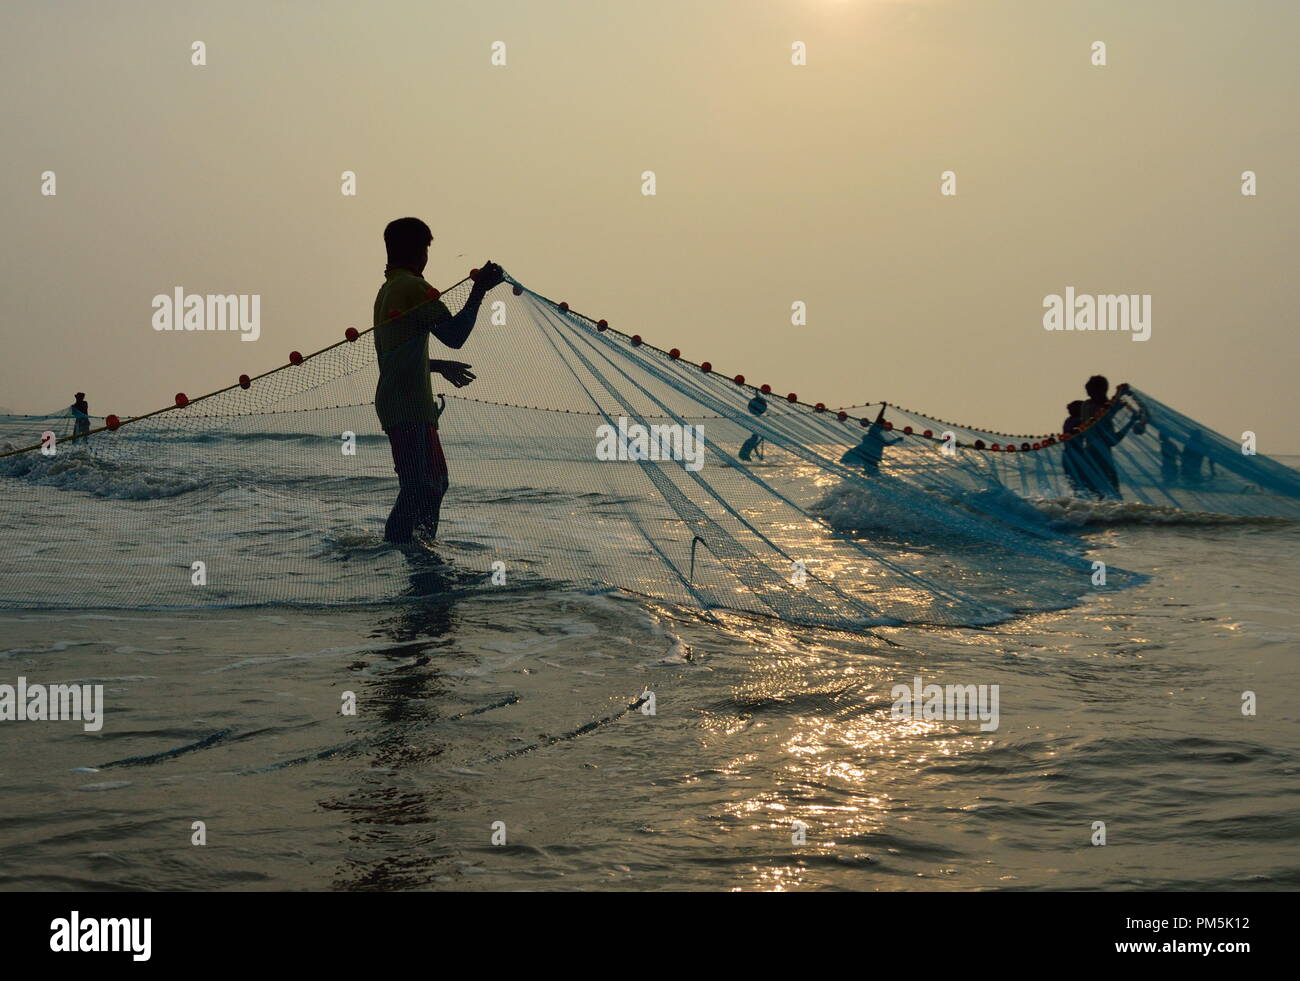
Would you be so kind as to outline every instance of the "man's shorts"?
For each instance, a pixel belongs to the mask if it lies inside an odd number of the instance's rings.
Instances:
[[[447,465],[436,426],[428,423],[416,423],[396,426],[386,432],[389,439],[396,472],[402,488],[428,488],[438,495],[445,493],[449,484]]]

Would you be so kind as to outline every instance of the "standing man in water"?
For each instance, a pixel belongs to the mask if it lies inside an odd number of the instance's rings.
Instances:
[[[90,422],[88,413],[89,407],[85,397],[85,393],[79,392],[75,394],[75,400],[70,408],[75,421],[74,435],[82,435],[89,432]]]
[[[887,405],[882,403],[881,408],[874,422],[870,424],[859,445],[852,448],[842,455],[840,463],[863,466],[864,473],[870,475],[878,474],[885,447],[902,442],[903,436],[891,438],[884,436],[884,416]]]
[[[428,338],[430,333],[449,348],[461,349],[474,327],[484,294],[503,281],[502,267],[490,261],[481,268],[463,308],[454,317],[422,276],[433,236],[426,223],[410,216],[392,221],[383,231],[388,260],[384,280],[374,303],[374,337],[380,373],[375,396],[375,410],[389,441],[401,490],[385,526],[385,539],[396,544],[410,543],[416,530],[436,538],[442,499],[448,487],[448,470],[436,427],[441,409],[434,402],[430,374],[436,371],[458,388],[475,380],[469,364],[428,358]]]
[[[1127,422],[1117,431],[1114,427],[1114,415],[1118,404],[1110,404],[1108,378],[1094,374],[1085,384],[1085,391],[1088,396],[1080,411],[1080,417],[1084,425],[1090,424],[1084,433],[1084,448],[1093,470],[1090,476],[1097,492],[1104,498],[1120,499],[1119,476],[1113,457],[1113,448],[1123,440],[1138,419],[1137,414],[1131,414]],[[1116,396],[1122,395],[1128,388],[1123,383],[1117,389]]]
[[[1074,400],[1067,404],[1067,416],[1061,427],[1061,435],[1070,439],[1063,441],[1062,467],[1067,479],[1075,493],[1083,492],[1091,496],[1098,496],[1093,482],[1088,472],[1088,458],[1082,439],[1076,436],[1082,423],[1081,415],[1085,404],[1083,400]]]

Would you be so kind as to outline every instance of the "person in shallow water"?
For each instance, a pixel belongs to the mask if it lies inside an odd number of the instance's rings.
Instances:
[[[1182,450],[1180,464],[1180,471],[1183,478],[1187,483],[1198,483],[1205,479],[1206,475],[1203,471],[1203,464],[1208,464],[1208,476],[1215,477],[1215,463],[1206,456],[1207,446],[1203,433],[1198,429],[1193,429],[1190,434],[1188,439]]]
[[[1101,497],[1119,499],[1119,476],[1113,457],[1113,448],[1125,438],[1139,418],[1134,413],[1118,431],[1114,427],[1114,415],[1120,401],[1110,404],[1108,380],[1104,376],[1094,375],[1085,383],[1085,391],[1088,396],[1081,409],[1081,418],[1084,424],[1090,423],[1082,438],[1092,484]],[[1127,391],[1125,384],[1117,388],[1117,396]]]
[[[1180,455],[1180,451],[1177,444],[1169,434],[1160,430],[1156,430],[1159,443],[1161,465],[1160,473],[1162,481],[1166,483],[1172,483],[1177,480]]]
[[[436,538],[442,501],[449,484],[447,465],[436,428],[440,411],[434,400],[430,373],[438,373],[459,389],[475,379],[470,364],[428,358],[428,337],[430,333],[449,348],[461,349],[473,330],[483,296],[504,279],[501,267],[490,261],[482,266],[464,306],[454,317],[436,296],[436,291],[422,277],[433,237],[428,225],[411,217],[394,220],[385,228],[384,238],[388,259],[384,281],[374,301],[374,337],[380,373],[374,404],[381,425],[389,439],[400,491],[385,526],[385,540],[400,544],[410,543],[417,532]]]
[[[878,474],[884,447],[901,442],[903,437],[899,436],[891,438],[887,437],[883,426],[886,406],[883,402],[881,408],[874,422],[870,424],[860,444],[845,452],[839,462],[854,465],[861,465],[867,474]]]
[[[70,409],[75,420],[75,426],[74,431],[75,435],[82,435],[89,432],[90,422],[88,413],[89,407],[85,397],[85,393],[79,392],[75,394],[75,400]]]
[[[1076,400],[1067,404],[1067,416],[1062,425],[1061,434],[1071,437],[1063,443],[1062,468],[1074,492],[1097,497],[1097,491],[1088,475],[1089,463],[1083,441],[1076,436],[1082,423],[1081,415],[1084,405],[1083,400]]]
[[[764,438],[759,434],[753,433],[745,441],[738,452],[738,456],[742,461],[750,462],[753,456],[757,456],[760,461],[764,458],[763,448]],[[750,401],[748,405],[749,412],[757,417],[762,415],[767,409],[767,404],[757,393]]]

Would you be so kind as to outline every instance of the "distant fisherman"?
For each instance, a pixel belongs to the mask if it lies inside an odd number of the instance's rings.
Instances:
[[[1198,429],[1193,429],[1182,450],[1180,465],[1181,474],[1184,480],[1189,483],[1199,483],[1205,478],[1202,469],[1203,463],[1208,463],[1209,477],[1215,476],[1215,463],[1206,455],[1207,445],[1203,433]]]
[[[884,417],[886,406],[883,402],[881,408],[874,422],[870,424],[859,445],[845,452],[839,462],[850,464],[861,465],[866,473],[873,475],[878,473],[883,454],[884,447],[903,441],[901,436],[890,438],[884,435]]]
[[[1064,442],[1062,466],[1067,479],[1075,493],[1083,492],[1091,496],[1097,496],[1096,489],[1088,474],[1088,459],[1082,438],[1076,438],[1082,423],[1081,415],[1084,405],[1084,400],[1074,400],[1067,404],[1067,416],[1061,427],[1062,436],[1071,437]]]
[[[1177,480],[1179,467],[1180,453],[1177,443],[1165,431],[1157,430],[1161,461],[1161,478],[1166,483],[1172,483]]]
[[[1137,420],[1137,415],[1131,415],[1127,423],[1118,430],[1114,429],[1114,415],[1120,404],[1117,399],[1113,404],[1109,397],[1109,382],[1104,376],[1094,375],[1085,383],[1085,391],[1088,396],[1081,409],[1080,417],[1086,428],[1083,434],[1084,446],[1090,466],[1089,473],[1095,490],[1101,497],[1119,499],[1119,474],[1114,461],[1113,448],[1124,439]],[[1128,389],[1122,384],[1117,390],[1117,397]]]
[[[764,458],[763,447],[764,440],[760,434],[753,433],[744,442],[738,452],[738,456],[742,461],[749,462],[755,454],[760,461]],[[757,417],[762,415],[767,410],[767,403],[759,395],[755,394],[748,404],[748,411]]]
[[[393,221],[383,231],[388,259],[384,283],[377,294],[373,312],[374,336],[380,374],[375,396],[375,410],[389,441],[401,491],[385,525],[385,540],[399,544],[411,542],[416,529],[436,538],[442,500],[448,486],[448,469],[437,431],[439,409],[434,403],[430,373],[437,372],[459,389],[476,379],[467,363],[428,359],[428,337],[430,333],[450,348],[460,349],[471,334],[484,294],[503,281],[502,267],[490,261],[484,264],[461,311],[453,316],[422,277],[433,236],[427,224],[410,216]]]
[[[85,397],[85,393],[79,392],[75,394],[75,400],[70,409],[75,421],[74,435],[82,435],[88,433],[90,428],[89,407]]]

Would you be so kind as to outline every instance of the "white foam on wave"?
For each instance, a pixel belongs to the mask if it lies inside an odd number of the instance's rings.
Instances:
[[[1093,525],[1118,525],[1123,524],[1157,526],[1173,525],[1188,526],[1257,524],[1283,522],[1287,519],[1274,517],[1229,515],[1184,510],[1170,506],[1163,506],[1131,501],[1097,500],[1074,498],[1038,499],[1031,503],[1057,527],[1078,528]]]
[[[1005,490],[971,491],[955,500],[980,513],[1011,513],[1023,521],[1035,514],[1057,529],[1075,531],[1088,527],[1126,524],[1156,526],[1171,525],[1194,526],[1272,523],[1288,520],[1283,518],[1242,516],[1189,511],[1139,502],[1070,498],[1025,500]],[[933,522],[907,506],[906,502],[881,494],[873,494],[853,484],[843,483],[829,489],[809,511],[826,519],[839,532],[885,531],[919,534],[933,531]]]
[[[810,513],[822,517],[838,532],[880,531],[922,533],[930,531],[931,522],[908,507],[904,501],[885,495],[872,493],[853,483],[843,482],[828,489],[822,497],[809,508]]]
[[[117,500],[151,500],[175,497],[202,487],[202,482],[193,476],[170,473],[152,473],[137,466],[127,466],[95,456],[82,450],[72,448],[61,450],[54,457],[32,452],[0,460],[0,475],[16,478],[33,484],[82,491],[98,497]]]

